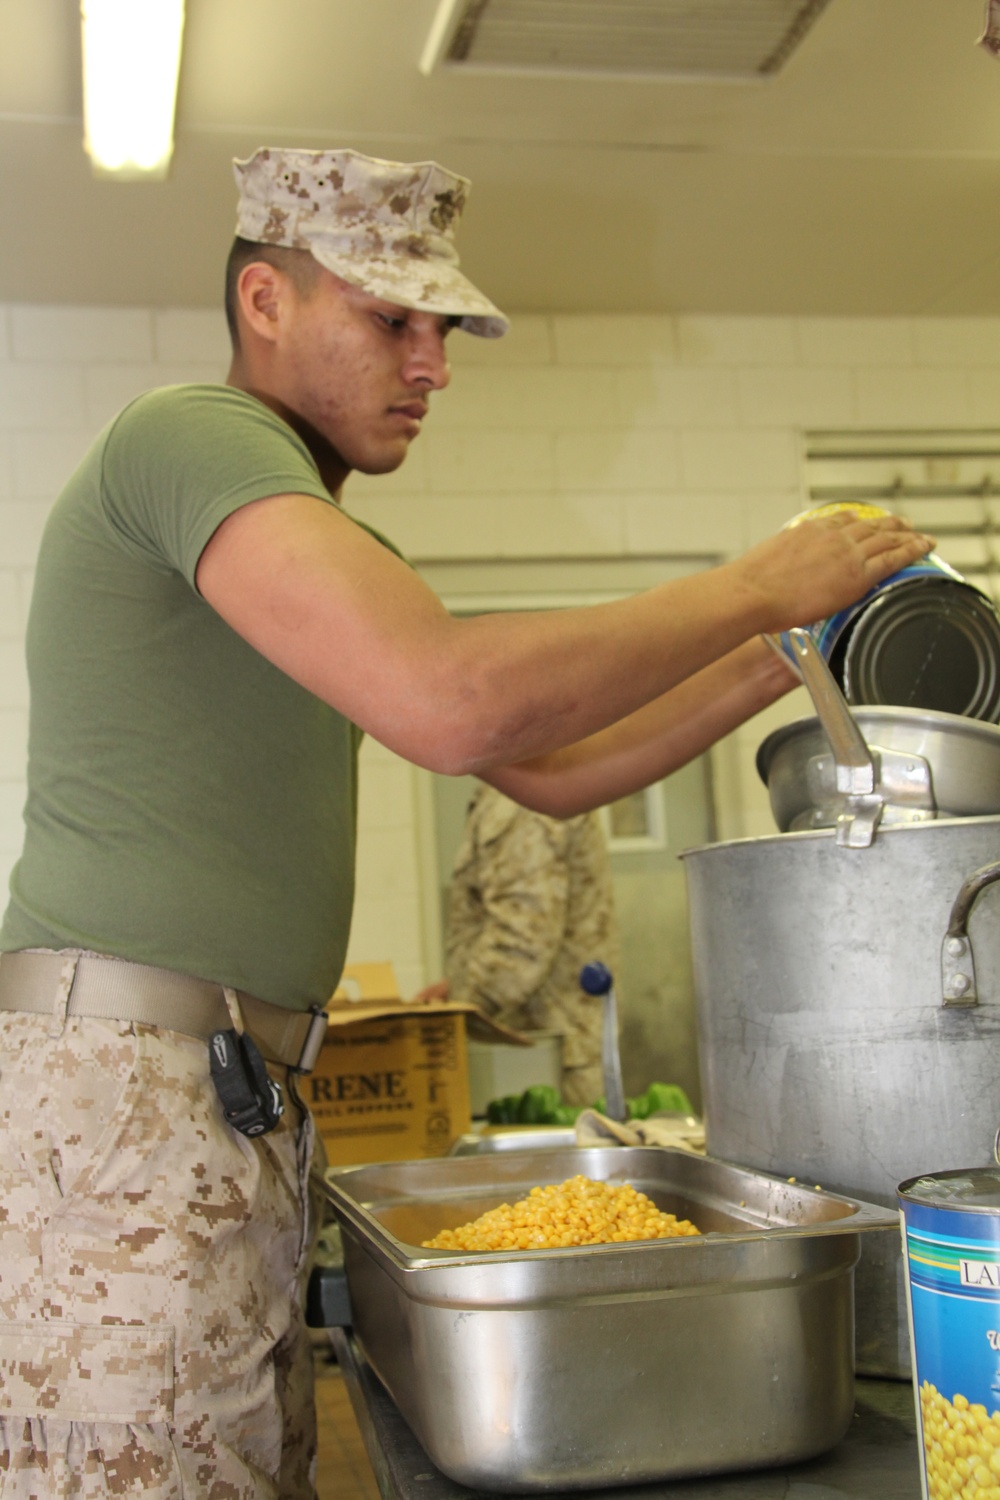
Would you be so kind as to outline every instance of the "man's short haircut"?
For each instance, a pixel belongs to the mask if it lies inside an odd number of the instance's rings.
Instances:
[[[265,262],[288,276],[302,295],[309,295],[322,269],[310,252],[306,250],[271,245],[235,237],[227,260],[225,284],[225,313],[233,349],[237,352],[240,348],[237,286],[240,274],[245,266],[254,262]]]

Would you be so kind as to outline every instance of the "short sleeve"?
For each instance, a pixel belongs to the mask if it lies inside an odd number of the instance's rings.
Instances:
[[[152,566],[181,573],[192,586],[203,549],[223,519],[244,505],[275,494],[305,493],[332,504],[336,503],[324,485],[305,444],[277,414],[251,396],[227,386],[193,385],[163,388],[138,398],[121,413],[107,433],[102,459],[101,502],[107,520],[125,546]]]

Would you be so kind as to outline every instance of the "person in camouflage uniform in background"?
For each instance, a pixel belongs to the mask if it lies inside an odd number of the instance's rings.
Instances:
[[[491,786],[482,785],[470,803],[449,891],[445,968],[449,997],[478,1005],[486,1014],[519,1031],[557,1031],[561,1038],[561,1094],[565,1104],[591,1105],[603,1094],[602,1049],[603,1008],[600,1001],[580,990],[579,971],[587,962],[602,961],[615,975],[620,960],[609,856],[597,811],[562,820],[522,808]]]

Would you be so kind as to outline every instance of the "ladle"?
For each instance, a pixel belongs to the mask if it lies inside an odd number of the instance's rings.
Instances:
[[[839,686],[810,632],[801,628],[792,628],[785,633],[795,663],[799,669],[833,753],[837,792],[845,798],[836,822],[836,843],[850,847],[870,846],[884,809],[884,801],[879,782],[879,752],[870,750]],[[780,642],[771,636],[768,641],[785,656]]]

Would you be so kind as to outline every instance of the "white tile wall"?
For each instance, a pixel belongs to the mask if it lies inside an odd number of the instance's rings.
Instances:
[[[807,365],[846,366],[856,370],[874,367],[905,367],[915,363],[916,351],[915,321],[903,318],[804,318],[797,321],[796,340],[800,363]]]
[[[650,363],[618,369],[615,373],[615,390],[618,419],[627,421],[634,428],[650,427],[662,429],[723,428],[739,426],[737,372],[730,369],[690,366],[660,366]]]
[[[580,316],[558,315],[551,320],[553,359],[562,367],[585,365],[592,368],[644,367],[675,363],[677,356],[677,330],[675,320],[667,316],[606,315]]]
[[[856,387],[853,373],[850,369],[815,366],[761,366],[744,366],[736,372],[738,409],[741,423],[746,427],[787,429],[789,424],[806,429],[816,429],[851,426],[856,420]]]
[[[968,391],[965,371],[959,368],[905,368],[893,367],[864,369],[857,373],[857,415],[860,426],[870,428],[929,428],[969,425]]]
[[[3,709],[26,710],[28,703],[28,684],[21,639],[16,638],[0,640],[0,705]],[[18,775],[23,776],[23,767],[17,767]]]
[[[796,324],[792,318],[729,317],[682,317],[677,320],[677,346],[682,362],[687,365],[713,364],[737,368],[745,366],[797,364]]]
[[[1000,318],[986,317],[980,319],[964,318],[922,319],[913,326],[917,363],[924,365],[943,364],[952,368],[984,366],[1000,367]]]
[[[709,490],[697,492],[685,488],[672,493],[656,492],[631,495],[624,506],[626,550],[635,553],[675,554],[706,557],[734,555],[746,549],[750,529],[747,517],[748,504],[745,496],[738,493],[715,493]]]
[[[556,487],[563,492],[588,489],[606,492],[609,498],[652,488],[674,490],[680,481],[679,435],[673,431],[605,424],[600,427],[581,431],[561,431],[554,434]]]
[[[452,335],[453,386],[435,399],[432,418],[403,469],[391,476],[350,480],[347,508],[389,534],[412,558],[583,557],[654,554],[696,558],[733,555],[774,529],[800,506],[800,432],[803,427],[993,425],[1000,421],[1000,319],[827,319],[531,315],[516,319],[511,335],[499,342]],[[228,353],[222,313],[204,311],[0,306],[0,878],[4,883],[19,846],[27,720],[23,635],[35,553],[47,508],[94,433],[124,402],[150,385],[222,377]],[[349,955],[354,959],[392,958],[406,993],[435,976],[420,894],[425,862],[417,772],[370,741],[363,751],[357,908]],[[768,729],[809,710],[800,690],[716,748],[716,777],[722,838],[774,832],[767,801],[754,769],[755,750]]]
[[[500,340],[468,337],[459,332],[452,334],[450,348],[453,365],[467,368],[480,364],[495,370],[512,366],[523,367],[551,363],[555,360],[553,320],[543,316],[527,314],[516,318],[507,334]]]
[[[13,464],[11,435],[0,430],[0,502],[10,501],[13,497]],[[4,409],[0,405],[0,412]]]
[[[82,365],[102,360],[141,361],[153,357],[154,314],[143,309],[13,305],[10,309],[10,349],[12,360],[29,365],[37,361]]]
[[[17,639],[21,626],[21,603],[17,575],[9,567],[0,573],[0,641]]]
[[[616,426],[620,422],[615,372],[603,368],[594,370],[551,365],[536,367],[508,367],[472,366],[460,370],[445,393],[431,398],[434,411],[433,433],[451,439],[457,429],[478,435],[495,431],[540,432],[587,429],[610,421]]]

